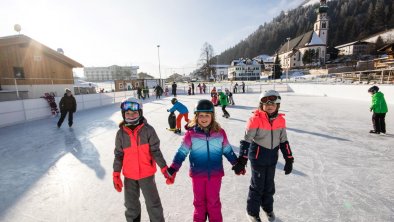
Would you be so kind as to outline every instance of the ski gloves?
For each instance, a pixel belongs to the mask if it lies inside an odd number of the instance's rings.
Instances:
[[[165,166],[165,167],[162,168],[161,171],[166,179],[166,184],[169,185],[173,184],[175,181],[176,174],[176,170],[174,168]]]
[[[119,192],[123,191],[122,190],[123,185],[122,181],[120,177],[120,172],[113,172],[113,180],[114,188]]]
[[[284,167],[285,174],[287,175],[291,173],[293,168],[293,161],[295,160],[291,159],[287,159]]]
[[[232,167],[232,171],[233,169],[235,173],[237,175],[245,175],[246,171],[245,166],[246,168],[246,164],[248,159],[241,156],[239,158],[238,156],[237,163]]]
[[[248,150],[250,146],[250,143],[244,140],[241,140],[240,143],[240,147],[239,156],[237,160],[237,162],[232,168],[234,171],[236,175],[245,175],[246,171],[245,167],[246,167],[247,162],[248,158]]]

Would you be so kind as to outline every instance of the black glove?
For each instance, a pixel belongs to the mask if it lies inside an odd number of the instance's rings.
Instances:
[[[286,175],[291,173],[293,168],[293,161],[292,159],[288,159],[285,164],[284,169]]]
[[[240,174],[244,175],[246,172],[245,168],[247,161],[247,159],[243,157],[238,157],[237,162],[232,168],[232,171],[233,169],[236,175],[242,175]]]

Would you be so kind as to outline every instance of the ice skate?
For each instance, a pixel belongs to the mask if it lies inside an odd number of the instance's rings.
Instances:
[[[269,213],[266,212],[266,216],[267,216],[269,222],[275,222],[276,218],[274,212],[273,211]]]
[[[374,130],[370,130],[369,133],[374,134],[379,134],[381,133]]]
[[[173,131],[175,132],[173,133],[177,134],[181,134],[181,129],[177,129]]]
[[[246,214],[247,218],[249,222],[261,222],[262,221],[259,216],[252,216],[247,213]]]

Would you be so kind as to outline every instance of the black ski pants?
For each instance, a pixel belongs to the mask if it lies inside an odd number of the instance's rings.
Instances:
[[[73,112],[68,110],[62,110],[61,112],[61,116],[57,124],[57,125],[59,128],[62,124],[68,112],[68,125],[71,127],[73,123]]]
[[[140,189],[144,197],[147,211],[151,222],[165,222],[164,218],[162,205],[156,185],[155,179],[154,175],[149,177],[138,180],[135,180],[127,178],[124,179],[124,185],[125,205],[126,209],[125,214],[127,222],[139,222],[141,218],[141,206],[139,198],[140,198]]]
[[[222,108],[223,114],[229,116],[229,114],[226,109],[226,105],[222,105]]]
[[[376,132],[382,133],[386,133],[385,117],[386,113],[373,113],[372,117],[373,127]]]
[[[254,216],[258,216],[260,211],[260,207],[266,212],[268,213],[273,211],[273,203],[274,201],[273,196],[275,192],[275,185],[274,181],[275,173],[275,165],[265,167],[261,167],[257,170],[252,166],[252,176],[250,184],[248,197],[247,202],[247,211],[249,215]]]

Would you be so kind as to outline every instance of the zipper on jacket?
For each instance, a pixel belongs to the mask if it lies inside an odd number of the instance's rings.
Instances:
[[[273,133],[272,124],[271,120],[269,120],[270,126],[271,130],[270,128],[271,134],[271,151],[273,148]]]
[[[210,170],[211,172],[210,165],[210,156],[209,147],[209,143],[208,138],[210,138],[206,135],[207,150],[208,160],[208,181],[210,178],[210,172],[211,174]]]

